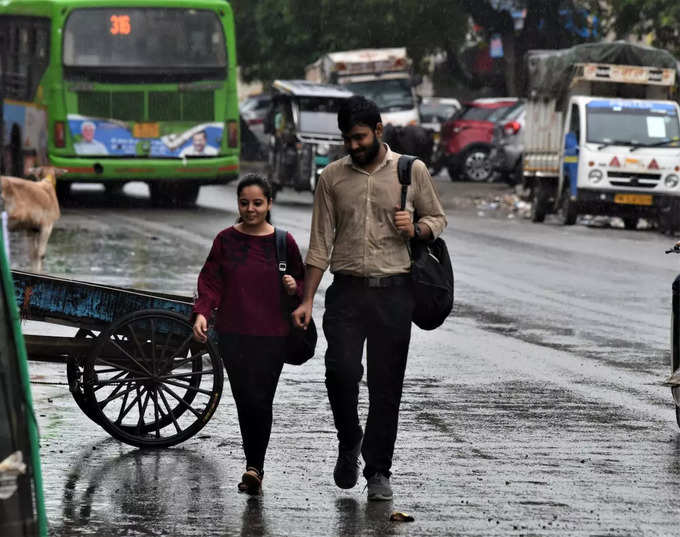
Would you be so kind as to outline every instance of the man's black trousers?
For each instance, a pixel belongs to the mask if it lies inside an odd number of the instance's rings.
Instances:
[[[352,448],[362,435],[358,414],[359,383],[363,377],[362,354],[366,342],[367,383],[369,395],[369,408],[362,449],[365,465],[363,475],[368,478],[379,471],[389,477],[398,425],[398,416],[411,331],[411,324],[414,302],[411,285],[403,284],[384,287],[371,287],[367,279],[336,277],[326,293],[323,327],[328,346],[325,358],[326,370],[326,385],[341,448]]]

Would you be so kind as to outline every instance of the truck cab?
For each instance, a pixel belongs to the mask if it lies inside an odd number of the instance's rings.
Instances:
[[[655,217],[660,212],[670,211],[680,192],[680,126],[678,105],[673,101],[621,99],[575,96],[570,101],[565,122],[564,144],[558,191],[563,192],[558,208],[567,224],[573,223],[579,213],[621,216],[626,228],[634,229],[640,216]]]
[[[391,124],[395,126],[416,125],[420,123],[418,107],[419,102],[414,90],[418,80],[412,76],[411,69],[412,64],[405,47],[376,49],[364,49],[334,52],[326,54],[305,68],[305,77],[308,81],[342,85],[354,94],[363,96],[374,101],[379,108],[384,125]]]
[[[527,58],[529,89],[525,120],[523,171],[523,185],[531,197],[531,220],[542,223],[548,213],[555,213],[562,224],[573,225],[580,214],[615,216],[622,218],[626,228],[635,229],[641,216],[668,233],[680,228],[680,109],[674,100],[677,75],[677,61],[667,51],[621,42],[580,45],[563,50],[529,51]]]

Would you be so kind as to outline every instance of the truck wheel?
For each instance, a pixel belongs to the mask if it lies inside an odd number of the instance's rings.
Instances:
[[[633,217],[629,217],[627,218],[623,218],[623,221],[625,229],[629,230],[633,230],[637,229],[638,222],[638,218]]]
[[[576,205],[571,199],[568,190],[565,190],[562,194],[558,211],[558,219],[562,225],[574,225],[576,222],[578,214]]]
[[[489,158],[489,149],[484,147],[475,147],[467,150],[463,153],[462,160],[462,173],[464,178],[469,181],[478,182],[487,182],[491,177],[493,172],[491,162]]]
[[[547,211],[548,199],[546,189],[540,181],[535,184],[533,188],[531,209],[530,214],[532,222],[539,223],[544,222]]]

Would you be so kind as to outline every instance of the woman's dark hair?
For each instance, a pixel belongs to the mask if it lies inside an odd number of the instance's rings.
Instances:
[[[343,101],[339,108],[337,116],[339,129],[343,133],[348,133],[356,124],[363,124],[375,130],[378,123],[382,123],[380,112],[375,102],[359,95],[355,95]]]
[[[237,186],[237,196],[239,198],[244,188],[251,186],[256,186],[261,189],[267,201],[273,201],[273,188],[267,179],[256,173],[249,173],[241,178]],[[271,215],[269,210],[266,216],[266,222],[271,223]],[[242,218],[240,216],[236,222],[242,222]]]

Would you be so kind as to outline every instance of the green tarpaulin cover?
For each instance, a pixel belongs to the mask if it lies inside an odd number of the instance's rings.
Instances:
[[[621,41],[611,42],[591,43],[578,45],[568,49],[552,50],[532,50],[527,53],[527,65],[529,76],[529,94],[548,97],[556,97],[561,95],[567,90],[575,70],[575,64],[582,63],[596,63],[626,65],[643,66],[678,69],[678,63],[674,56],[666,50]]]

